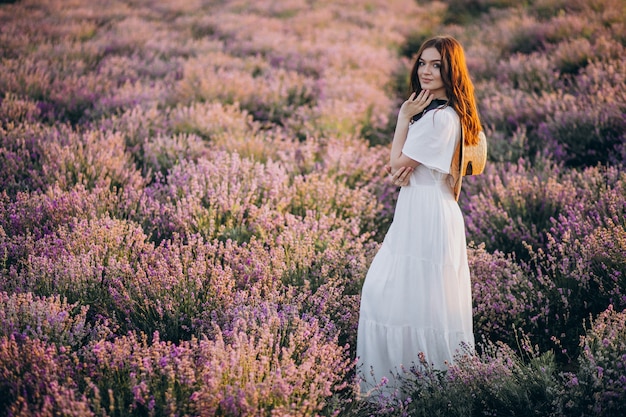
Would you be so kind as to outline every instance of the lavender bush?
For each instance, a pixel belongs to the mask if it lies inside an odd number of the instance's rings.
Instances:
[[[14,336],[8,336],[2,335],[0,341],[0,406],[4,415],[32,415],[61,414],[71,416],[90,416],[95,414],[85,394],[81,393],[75,378],[74,363],[68,358],[66,347],[61,347],[36,339],[32,339],[27,336],[22,340],[18,342]]]
[[[570,379],[566,382],[571,391],[563,399],[563,408],[569,412],[575,412],[582,416],[602,414],[603,415],[619,415],[623,410],[626,392],[625,386],[626,378],[624,371],[626,357],[624,355],[626,347],[624,333],[626,329],[625,312],[616,312],[611,305],[607,310],[598,315],[596,319],[591,320],[585,335],[581,339],[582,354],[579,358],[580,367],[577,375],[569,375]],[[580,403],[573,400],[574,394],[586,399]]]
[[[540,355],[537,348],[528,344],[528,338],[518,339],[523,355],[517,353],[505,343],[484,341],[481,355],[471,354],[467,351],[459,353],[454,364],[450,364],[446,370],[435,369],[420,355],[411,367],[403,369],[394,376],[394,380],[402,382],[402,388],[391,393],[374,397],[375,401],[360,404],[350,410],[350,415],[419,416],[522,415],[551,416],[560,415],[557,391],[559,384],[554,357],[550,351]]]

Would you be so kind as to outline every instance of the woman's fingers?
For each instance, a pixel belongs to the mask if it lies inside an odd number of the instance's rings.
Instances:
[[[392,174],[392,184],[399,186],[405,186],[409,184],[410,175],[412,174],[414,168],[408,167],[402,167]]]
[[[428,90],[421,90],[419,93],[415,92],[412,93],[403,106],[407,106],[407,111],[408,109],[412,116],[421,112],[431,103],[435,96]]]
[[[414,97],[414,101],[423,102],[427,101],[428,99],[432,99],[432,93],[428,90],[421,90],[419,94]]]
[[[407,185],[411,174],[412,174],[413,170],[413,168],[409,167],[403,167],[402,171],[399,176],[398,178],[402,185]]]

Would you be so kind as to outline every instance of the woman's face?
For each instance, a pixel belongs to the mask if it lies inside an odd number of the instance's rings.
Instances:
[[[418,76],[421,87],[424,90],[428,90],[433,93],[435,98],[440,99],[447,99],[444,84],[441,75],[441,55],[437,49],[433,47],[424,49],[418,61]]]

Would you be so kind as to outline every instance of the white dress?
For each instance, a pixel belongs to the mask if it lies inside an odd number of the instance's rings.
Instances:
[[[473,348],[471,283],[467,259],[464,219],[447,180],[452,155],[461,136],[459,117],[451,107],[429,111],[410,126],[403,150],[403,154],[421,163],[411,175],[409,186],[401,187],[393,221],[382,244],[369,269],[362,290],[357,341],[357,357],[362,380],[361,393],[371,390],[384,377],[390,381],[388,388],[392,388],[392,375],[419,363],[418,353],[423,352],[427,361],[439,369],[445,369],[445,361],[451,362],[463,343]]]

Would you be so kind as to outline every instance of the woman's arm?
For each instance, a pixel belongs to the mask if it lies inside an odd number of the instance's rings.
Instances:
[[[408,167],[415,168],[419,163],[401,153],[406,139],[411,118],[425,109],[433,99],[433,95],[427,90],[422,90],[419,94],[413,93],[402,105],[399,112],[390,155],[390,163],[392,174],[402,167]]]

